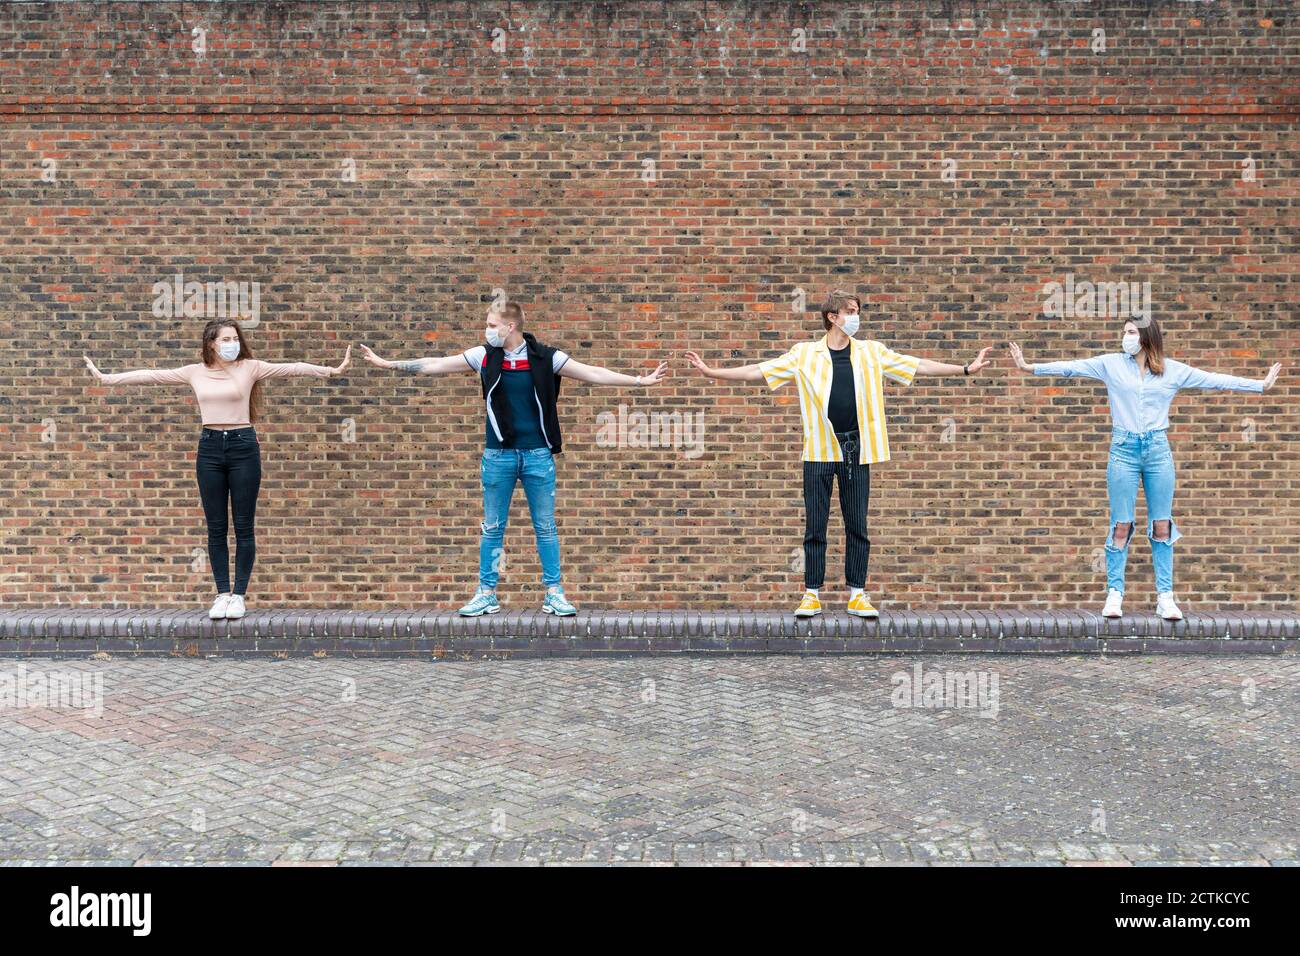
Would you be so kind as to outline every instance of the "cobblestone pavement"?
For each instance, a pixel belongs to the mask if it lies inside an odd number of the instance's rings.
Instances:
[[[1159,865],[1186,862],[1295,865],[1300,857],[1296,725],[1300,660],[1292,658],[927,657],[577,660],[496,662],[143,660],[0,660],[0,857],[11,865],[55,861],[126,863],[214,861],[246,863],[842,862],[940,864],[956,862]],[[81,678],[86,707],[40,705],[39,688],[56,674]],[[970,693],[933,682],[971,671]]]

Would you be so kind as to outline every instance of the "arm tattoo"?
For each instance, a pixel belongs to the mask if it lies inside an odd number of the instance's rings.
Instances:
[[[411,361],[403,361],[395,363],[393,368],[405,374],[416,374],[423,371],[423,360],[413,360]]]

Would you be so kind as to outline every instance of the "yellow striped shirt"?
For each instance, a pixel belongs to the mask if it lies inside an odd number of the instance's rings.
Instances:
[[[826,336],[816,342],[800,342],[780,357],[759,363],[759,367],[772,390],[792,381],[798,384],[804,436],[803,460],[820,462],[843,461],[843,455],[829,418],[828,409],[833,376],[833,364]],[[861,449],[860,464],[872,464],[886,461],[890,458],[884,411],[883,376],[903,384],[911,384],[921,359],[893,351],[882,343],[870,340],[851,339],[850,361],[853,371]]]

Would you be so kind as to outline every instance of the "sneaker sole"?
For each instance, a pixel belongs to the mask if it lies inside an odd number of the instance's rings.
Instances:
[[[1102,616],[1109,619],[1118,619],[1122,617],[1122,613],[1110,613],[1110,614],[1103,612]]]
[[[498,606],[487,608],[485,610],[477,612],[472,612],[458,611],[459,616],[472,617],[481,616],[484,614],[491,614],[498,613],[501,609],[499,605]]]
[[[544,613],[554,614],[557,616],[576,616],[576,608],[574,611],[564,612],[556,611],[548,605],[543,605],[542,609]]]
[[[822,614],[821,608],[817,610],[807,612],[795,610],[794,616],[800,618],[809,618]]]
[[[848,610],[847,614],[864,618],[873,619],[877,619],[879,616],[879,611],[874,611],[868,612],[864,611]]]

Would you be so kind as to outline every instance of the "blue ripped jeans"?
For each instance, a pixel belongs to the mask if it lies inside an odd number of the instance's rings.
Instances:
[[[1134,524],[1138,483],[1142,483],[1146,499],[1148,521],[1147,534],[1151,548],[1157,593],[1173,591],[1173,545],[1181,536],[1172,519],[1172,505],[1175,487],[1175,468],[1166,432],[1160,429],[1137,434],[1116,427],[1113,431],[1107,474],[1110,514],[1110,530],[1105,547],[1108,588],[1124,592],[1128,544],[1133,534],[1132,526],[1123,548],[1114,546],[1116,524]],[[1155,521],[1168,521],[1170,530],[1167,540],[1156,540],[1152,533]]]
[[[497,585],[504,557],[503,543],[511,501],[516,484],[522,482],[529,507],[545,587],[559,585],[561,581],[560,552],[554,513],[556,471],[552,452],[547,448],[523,449],[487,449],[482,453],[481,470],[484,504],[484,517],[480,547],[479,586],[485,590],[494,590]]]

